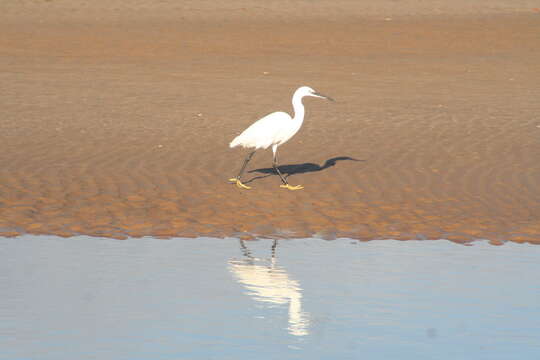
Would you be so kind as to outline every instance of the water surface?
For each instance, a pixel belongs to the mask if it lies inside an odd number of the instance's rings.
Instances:
[[[538,279],[540,247],[526,244],[507,243],[503,246],[492,246],[483,242],[464,246],[445,241],[383,241],[359,242],[348,240],[325,241],[316,239],[242,242],[235,239],[132,239],[125,241],[84,237],[68,238],[22,236],[18,238],[0,238],[0,360],[42,359],[274,359],[278,358],[403,359],[533,359],[540,355],[540,283]]]

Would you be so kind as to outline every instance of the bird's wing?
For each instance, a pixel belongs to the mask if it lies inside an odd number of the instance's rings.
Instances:
[[[258,120],[245,130],[231,142],[230,146],[233,147],[240,145],[244,147],[248,147],[261,148],[265,149],[279,141],[280,135],[285,125],[292,120],[289,114],[282,112],[274,112]]]

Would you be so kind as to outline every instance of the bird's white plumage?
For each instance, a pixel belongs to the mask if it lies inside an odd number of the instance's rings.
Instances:
[[[246,129],[230,143],[230,147],[242,146],[247,148],[266,149],[273,145],[279,145],[285,142],[297,132],[299,128],[292,133],[293,120],[290,115],[284,112],[275,112],[265,116],[254,123]]]
[[[231,148],[238,146],[257,149],[266,149],[271,146],[275,146],[273,150],[287,141],[297,133],[301,126],[304,118],[304,107],[301,100],[305,96],[311,96],[328,98],[317,93],[311,88],[306,86],[302,86],[295,91],[292,101],[294,110],[294,118],[284,112],[274,112],[258,120],[250,126],[234,139],[230,144]]]

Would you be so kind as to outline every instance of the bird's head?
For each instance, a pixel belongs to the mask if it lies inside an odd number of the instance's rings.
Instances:
[[[310,87],[306,86],[302,86],[296,90],[295,95],[297,94],[301,97],[308,96],[323,98],[331,101],[335,101],[333,99],[316,91]]]

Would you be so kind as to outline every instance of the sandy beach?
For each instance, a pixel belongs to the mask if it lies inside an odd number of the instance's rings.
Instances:
[[[458,242],[486,239],[497,245],[506,241],[540,243],[540,11],[532,1],[459,1],[369,1],[297,2],[233,0],[221,5],[204,1],[133,1],[129,6],[120,1],[8,1],[0,5],[0,236],[16,236],[24,233],[69,236],[80,234],[118,238],[150,236],[163,237],[306,237],[370,239],[447,239]],[[311,98],[304,100],[308,112],[300,133],[279,149],[281,168],[291,184],[306,187],[300,191],[281,190],[279,177],[271,171],[272,151],[257,151],[243,179],[253,188],[244,191],[226,181],[237,174],[247,151],[229,148],[228,143],[255,120],[273,111],[293,111],[290,102],[294,89],[306,84],[337,100],[333,103]]]

